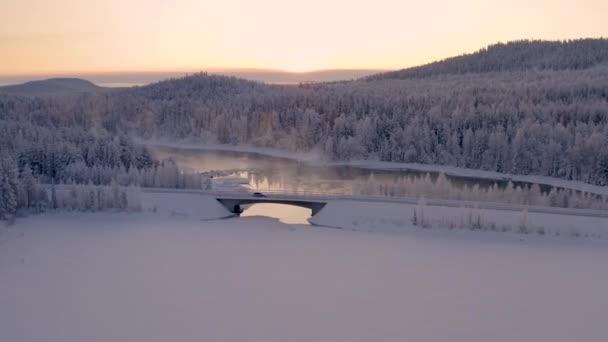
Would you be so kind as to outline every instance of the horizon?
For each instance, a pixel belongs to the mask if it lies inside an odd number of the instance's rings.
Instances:
[[[90,1],[60,0],[50,3],[38,0],[25,0],[18,2],[6,2],[3,10],[7,19],[0,23],[0,42],[5,52],[0,57],[0,76],[67,75],[109,73],[165,73],[223,69],[276,70],[294,73],[312,72],[320,70],[397,70],[475,51],[490,44],[522,39],[543,40],[563,40],[587,37],[603,37],[608,31],[608,24],[602,15],[608,11],[608,3],[595,0],[583,0],[575,5],[570,2],[541,0],[533,3],[521,0],[507,2],[496,1],[466,0],[457,4],[443,1],[430,2],[379,0],[373,3],[355,4],[342,0],[329,3],[315,0],[303,5],[295,5],[276,0],[264,0],[254,3],[238,0],[227,3],[187,0],[178,0],[174,3],[112,0],[101,3]]]
[[[179,71],[132,71],[61,73],[32,75],[0,75],[0,86],[6,86],[17,85],[32,81],[38,81],[52,79],[70,78],[87,80],[99,86],[108,87],[127,87],[147,84],[172,78],[183,77],[199,73],[204,73],[231,76],[268,83],[281,84],[296,84],[302,82],[322,82],[354,79],[377,73],[385,72],[390,70],[370,69],[331,69],[297,72],[293,72],[282,70],[243,68],[227,69],[214,69]]]
[[[333,71],[380,71],[378,72],[398,70],[404,68],[394,69],[360,68],[330,68],[296,71],[292,71],[284,69],[237,67],[232,68],[226,67],[209,68],[201,67],[202,68],[182,69],[163,69],[155,70],[123,69],[95,71],[91,70],[63,71],[57,71],[38,73],[10,73],[0,74],[0,77],[28,77],[39,76],[64,77],[64,75],[84,75],[107,75],[130,74],[156,74],[179,73],[190,73],[188,74],[210,72],[216,73],[223,72],[269,72],[295,74],[306,74]]]
[[[0,72],[0,85],[5,84],[1,80],[12,79],[18,79],[39,80],[47,78],[79,78],[87,76],[132,75],[175,74],[181,74],[186,75],[198,73],[212,73],[219,74],[267,72],[301,75],[336,71],[339,72],[358,72],[362,71],[377,72],[384,72],[401,70],[425,65],[460,56],[472,54],[496,44],[505,44],[520,41],[554,41],[563,42],[573,40],[598,39],[608,39],[608,36],[598,36],[584,36],[560,39],[526,38],[521,38],[505,41],[495,41],[467,51],[463,51],[457,54],[443,56],[439,56],[434,59],[424,60],[416,64],[406,65],[393,68],[379,68],[367,67],[345,68],[322,68],[306,70],[291,70],[282,68],[246,67],[213,67],[153,69],[149,70],[139,69],[88,70],[65,70],[67,71],[56,70],[37,72],[12,72],[6,73]]]
[[[465,55],[471,55],[496,44],[505,44],[522,41],[543,41],[564,42],[574,40],[601,39],[608,39],[600,35],[600,37],[582,37],[570,39],[563,39],[554,40],[521,38],[509,41],[499,41],[456,55],[445,56],[414,65],[392,69],[351,68],[317,69],[312,70],[294,71],[282,69],[244,67],[228,68],[217,68],[150,70],[122,70],[61,72],[0,74],[0,86],[18,85],[27,82],[63,78],[73,78],[86,80],[103,87],[126,87],[143,85],[172,78],[178,78],[200,73],[205,73],[230,76],[273,84],[295,84],[303,82],[329,82],[347,80],[352,80],[374,74],[407,69],[426,65]]]

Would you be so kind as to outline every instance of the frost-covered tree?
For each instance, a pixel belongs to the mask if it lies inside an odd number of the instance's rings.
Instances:
[[[19,204],[18,199],[18,192],[19,188],[17,174],[17,166],[15,160],[8,156],[0,157],[0,219],[5,219],[11,217],[16,213]]]
[[[247,144],[297,151],[317,151],[334,160],[362,159],[447,165],[518,174],[534,174],[608,185],[608,79],[608,39],[591,39],[558,42],[522,41],[495,45],[471,54],[421,67],[345,82],[292,85],[271,85],[203,73],[109,93],[47,98],[29,98],[0,95],[0,147],[17,160],[20,169],[29,164],[35,177],[46,183],[73,180],[80,183],[109,184],[114,179],[122,185],[134,184],[139,176],[146,183],[171,184],[169,169],[158,171],[159,165],[144,148],[134,143],[132,137],[188,140],[206,143]]]

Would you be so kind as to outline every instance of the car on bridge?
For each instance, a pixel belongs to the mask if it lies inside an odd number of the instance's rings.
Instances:
[[[259,197],[263,198],[267,197],[266,195],[260,192],[255,192],[251,195],[253,195],[253,197]]]

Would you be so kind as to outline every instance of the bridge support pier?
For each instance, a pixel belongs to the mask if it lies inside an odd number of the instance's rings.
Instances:
[[[311,203],[310,207],[309,207],[311,210],[312,211],[311,216],[314,216],[322,210],[326,205],[326,203]]]

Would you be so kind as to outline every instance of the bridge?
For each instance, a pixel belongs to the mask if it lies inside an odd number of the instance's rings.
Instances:
[[[264,203],[283,204],[297,206],[311,209],[313,217],[315,215],[325,207],[327,203],[326,201],[312,200],[297,198],[290,198],[287,196],[284,198],[277,198],[276,196],[266,197],[254,197],[250,194],[245,194],[240,196],[238,195],[216,197],[216,200],[223,205],[226,209],[234,214],[241,214],[243,211],[242,206],[248,204]]]
[[[214,198],[232,213],[239,215],[242,211],[241,205],[260,203],[272,203],[293,205],[311,209],[313,216],[324,208],[330,201],[351,201],[393,203],[416,205],[420,204],[419,199],[411,197],[397,197],[369,195],[342,194],[298,191],[290,192],[271,190],[263,190],[264,197],[254,197],[253,192],[245,190],[202,190],[147,188],[142,188],[142,192],[179,193],[194,193]],[[599,209],[586,209],[553,207],[482,201],[450,200],[429,198],[425,200],[424,206],[437,207],[471,208],[520,212],[524,210],[529,212],[606,218],[608,215],[608,211]]]

